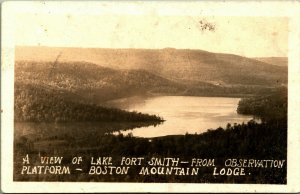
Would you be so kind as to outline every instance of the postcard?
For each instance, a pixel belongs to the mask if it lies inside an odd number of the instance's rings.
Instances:
[[[300,71],[300,4],[296,1],[243,2],[227,1],[131,1],[7,1],[2,4],[1,65],[1,183],[2,192],[242,192],[299,192],[300,168],[299,161]]]

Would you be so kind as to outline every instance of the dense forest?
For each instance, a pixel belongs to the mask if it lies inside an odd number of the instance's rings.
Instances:
[[[143,122],[147,121],[156,122],[161,122],[164,120],[160,117],[155,115],[144,114],[136,112],[128,112],[123,110],[103,107],[93,104],[82,103],[70,100],[68,100],[69,94],[50,88],[41,88],[43,87],[27,84],[21,84],[19,83],[15,85],[15,108],[14,112],[15,117],[15,121],[40,122],[59,122],[98,121],[104,121],[108,122],[112,121]]]

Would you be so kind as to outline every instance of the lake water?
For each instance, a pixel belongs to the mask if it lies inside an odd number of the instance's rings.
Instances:
[[[246,123],[254,117],[237,114],[236,110],[240,99],[238,98],[210,97],[198,97],[176,96],[161,96],[159,97],[141,98],[137,97],[126,99],[121,99],[109,102],[110,106],[122,108],[131,111],[136,111],[144,113],[153,114],[163,117],[166,121],[160,125],[136,128],[131,130],[121,131],[124,135],[131,133],[135,136],[140,137],[153,137],[170,135],[203,133],[209,129],[215,129],[219,127],[226,127],[227,123]],[[120,133],[118,132],[114,134]]]

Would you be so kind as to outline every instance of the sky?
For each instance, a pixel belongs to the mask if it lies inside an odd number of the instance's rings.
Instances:
[[[180,49],[197,49],[220,53],[228,53],[251,57],[286,57],[288,50],[288,19],[284,17],[269,17],[265,16],[259,17],[241,16],[213,16],[189,15],[185,14],[181,15],[142,14],[112,13],[98,14],[94,12],[91,14],[78,14],[75,12],[34,12],[30,13],[23,13],[17,14],[15,21],[15,44],[21,46],[42,46],[65,47],[106,48],[146,48],[157,49],[170,47]],[[203,29],[205,24],[213,25],[213,29]]]

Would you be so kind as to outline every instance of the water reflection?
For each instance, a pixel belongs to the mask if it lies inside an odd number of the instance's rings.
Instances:
[[[110,122],[85,122],[63,123],[45,123],[23,122],[15,122],[15,128],[14,132],[15,140],[17,140],[22,137],[24,137],[32,141],[36,141],[48,139],[63,139],[67,140],[72,139],[77,140],[90,138],[92,136],[100,136],[117,131],[122,131],[131,130],[137,128],[145,127],[150,126],[156,127],[156,126],[161,124],[161,122],[114,122],[116,123]]]

